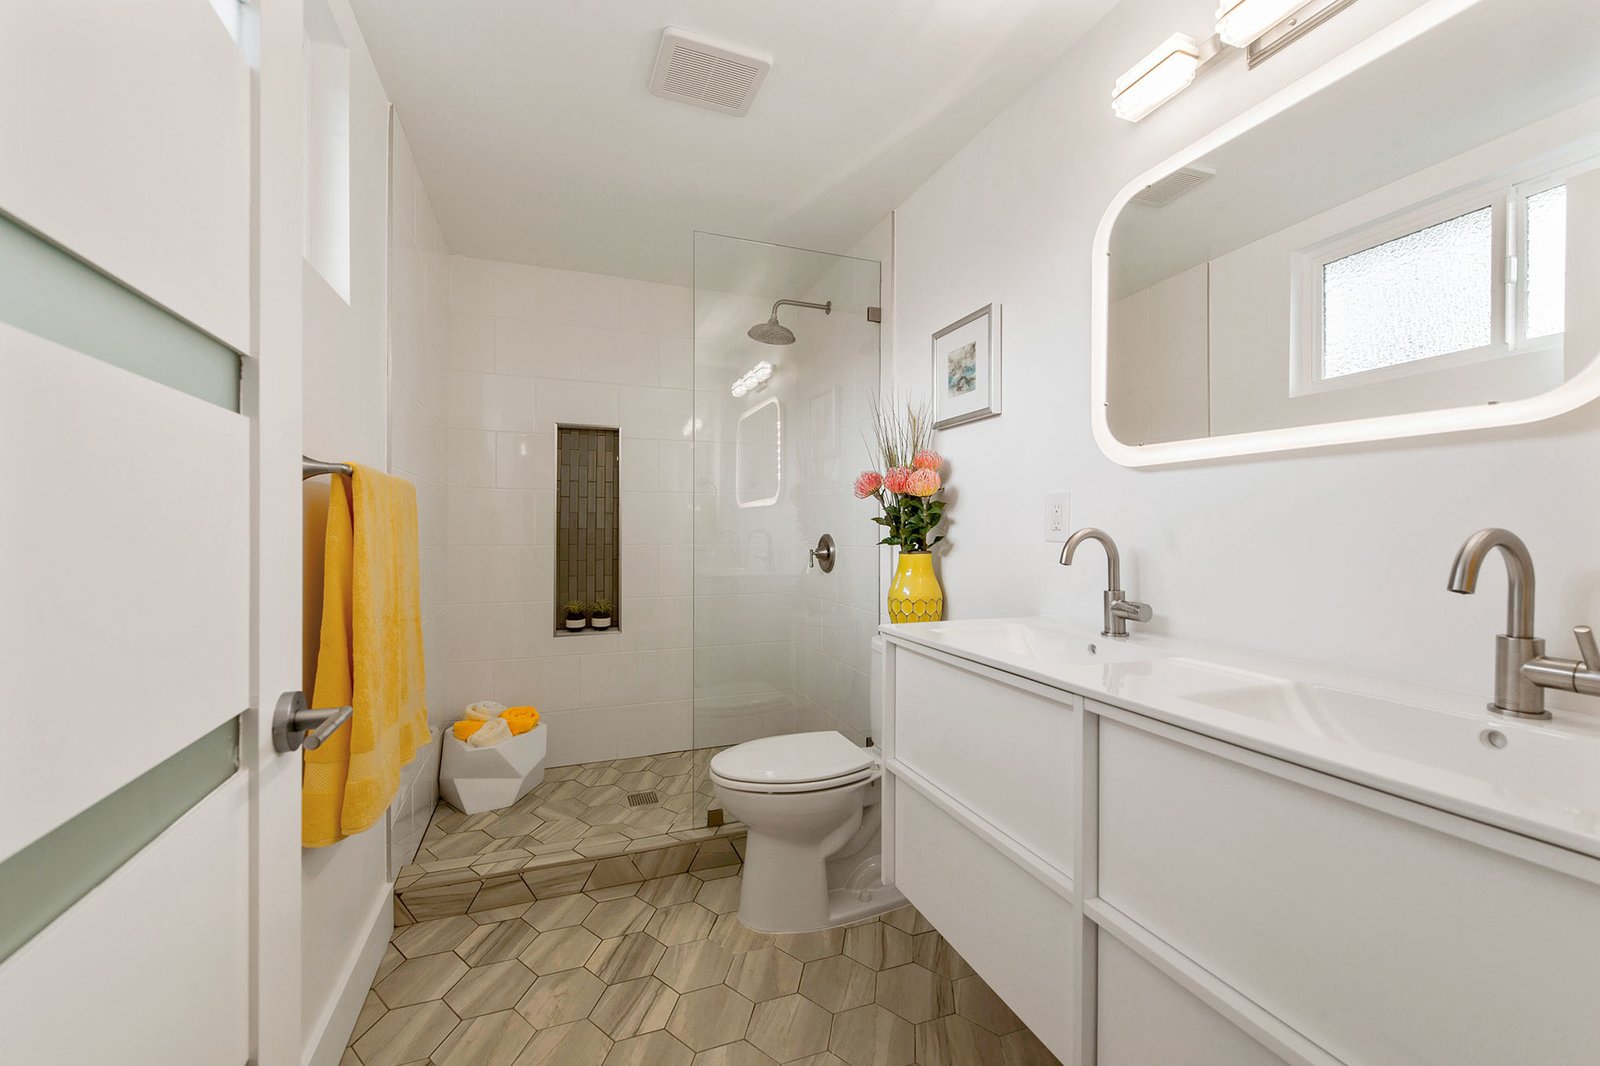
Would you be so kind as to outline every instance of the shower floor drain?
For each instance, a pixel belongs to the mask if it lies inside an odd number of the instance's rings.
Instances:
[[[626,799],[629,807],[640,807],[660,803],[660,796],[654,791],[643,791],[626,795]]]

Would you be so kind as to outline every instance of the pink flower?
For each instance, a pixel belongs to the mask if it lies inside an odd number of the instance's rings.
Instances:
[[[867,471],[860,474],[856,479],[854,485],[854,493],[857,499],[866,499],[880,490],[884,483],[883,477],[875,471]]]
[[[913,476],[912,468],[902,467],[889,468],[884,478],[884,485],[891,493],[902,495],[907,493]]]
[[[940,454],[930,449],[924,449],[917,452],[912,463],[914,468],[920,470],[937,471],[941,469],[944,464],[944,460]]]
[[[942,483],[939,475],[934,469],[922,468],[914,471],[910,477],[908,489],[910,494],[919,497],[929,497],[939,490]]]

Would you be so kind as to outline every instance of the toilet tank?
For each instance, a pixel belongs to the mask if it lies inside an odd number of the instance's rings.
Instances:
[[[876,634],[871,638],[871,657],[869,683],[869,717],[870,725],[869,734],[875,745],[881,742],[883,715],[883,675],[884,643],[882,635]]]

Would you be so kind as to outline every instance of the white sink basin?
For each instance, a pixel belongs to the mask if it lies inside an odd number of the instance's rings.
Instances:
[[[1528,796],[1541,796],[1576,811],[1600,811],[1600,743],[1588,733],[1550,723],[1533,723],[1395,701],[1324,685],[1267,678],[1257,682],[1187,692],[1187,700],[1252,718],[1290,726],[1311,735],[1463,775]]]
[[[962,657],[978,657],[1015,667],[1028,667],[1027,673],[1040,669],[1080,667],[1146,661],[1161,655],[1135,638],[1116,640],[1045,618],[1031,619],[990,619],[927,623],[890,628],[891,633],[934,648],[943,648]]]

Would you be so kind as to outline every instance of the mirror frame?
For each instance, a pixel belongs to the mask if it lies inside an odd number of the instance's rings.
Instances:
[[[1095,440],[1105,456],[1126,467],[1147,467],[1401,439],[1526,424],[1557,417],[1600,397],[1600,355],[1561,385],[1537,396],[1511,401],[1143,445],[1124,444],[1112,433],[1107,415],[1108,335],[1110,280],[1110,240],[1117,219],[1134,196],[1151,183],[1196,160],[1469,9],[1489,0],[1433,0],[1424,4],[1129,182],[1113,199],[1102,218],[1093,241],[1091,270],[1091,417]]]

